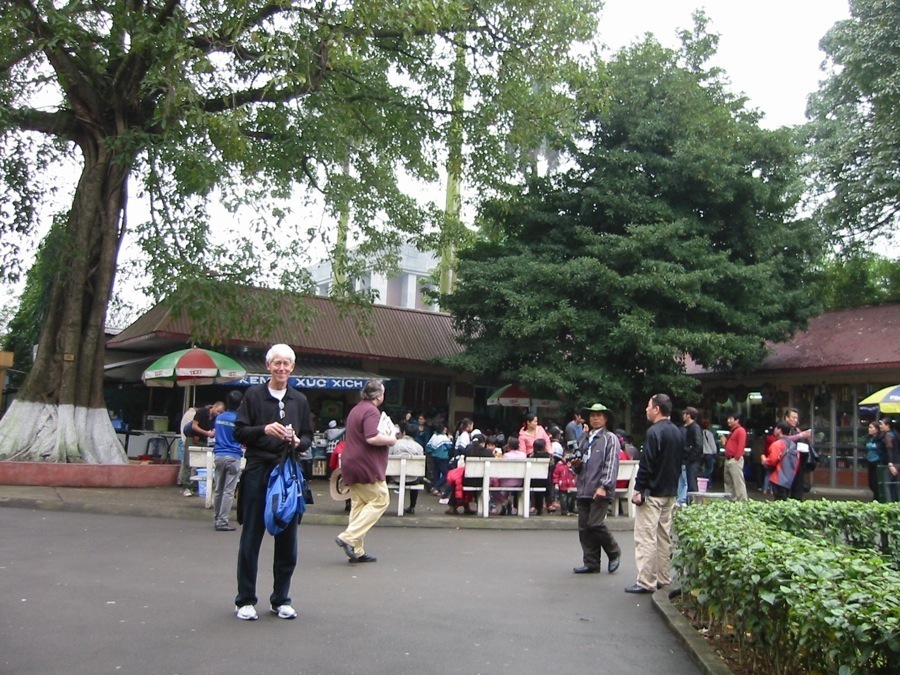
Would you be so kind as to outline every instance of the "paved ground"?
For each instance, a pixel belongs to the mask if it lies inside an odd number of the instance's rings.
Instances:
[[[396,515],[396,498],[368,542],[380,561],[374,565],[349,567],[332,539],[347,521],[342,502],[330,500],[326,481],[314,480],[315,505],[307,512],[301,531],[301,560],[293,588],[298,621],[283,621],[268,615],[251,624],[234,619],[232,606],[238,533],[214,533],[211,513],[197,497],[184,498],[176,488],[136,489],[94,489],[0,486],[0,508],[0,521],[0,673],[210,673],[269,672],[285,668],[301,673],[385,673],[433,671],[449,673],[584,671],[714,673],[728,670],[659,591],[652,597],[627,595],[622,590],[634,580],[632,521],[620,516],[609,521],[623,548],[623,565],[615,575],[574,576],[569,570],[580,561],[575,518],[552,515],[528,518],[510,517],[447,516],[435,497],[422,494],[414,517]],[[869,499],[868,491],[815,489],[810,498]],[[268,597],[271,540],[262,548],[260,598]]]
[[[379,528],[370,535],[367,549],[380,558],[377,564],[350,566],[334,543],[336,526],[301,525],[301,559],[292,590],[300,619],[286,622],[266,613],[258,622],[240,622],[233,616],[234,572],[238,533],[215,533],[205,520],[102,515],[23,508],[0,508],[0,673],[238,673],[242,672],[357,673],[439,672],[444,673],[548,672],[701,673],[647,598],[622,592],[635,576],[631,532],[618,532],[624,563],[617,574],[574,576],[569,569],[581,561],[576,532],[555,530],[505,531],[445,527]],[[267,536],[261,562],[260,597],[268,596],[272,542]]]

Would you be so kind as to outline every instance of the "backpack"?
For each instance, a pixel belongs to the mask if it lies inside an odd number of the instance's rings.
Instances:
[[[267,531],[273,535],[277,535],[290,525],[295,516],[302,516],[306,509],[306,502],[304,498],[305,482],[302,472],[295,459],[289,456],[274,466],[270,474],[267,487],[264,519]]]
[[[703,453],[715,455],[718,451],[718,447],[715,436],[710,429],[703,429]]]
[[[807,443],[808,452],[806,454],[806,460],[803,466],[804,472],[811,472],[815,470],[820,462],[820,453],[815,449],[811,443]]]

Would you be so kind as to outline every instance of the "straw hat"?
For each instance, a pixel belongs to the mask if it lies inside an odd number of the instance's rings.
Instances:
[[[342,479],[342,472],[340,468],[333,470],[329,483],[330,497],[336,501],[344,501],[349,498],[350,494],[349,486],[345,485]]]

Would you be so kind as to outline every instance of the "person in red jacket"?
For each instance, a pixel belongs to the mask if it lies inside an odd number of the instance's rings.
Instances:
[[[800,469],[800,461],[796,441],[808,439],[812,433],[808,430],[795,435],[791,435],[792,428],[790,422],[782,421],[777,424],[773,430],[774,441],[769,445],[762,459],[762,463],[768,470],[775,500],[785,500],[791,497],[791,487],[797,473]]]
[[[727,419],[727,425],[731,431],[725,443],[725,458],[724,475],[725,491],[731,493],[733,501],[744,501],[748,500],[744,474],[744,456],[747,440],[746,430],[741,426],[741,413],[733,412]]]
[[[564,458],[557,462],[554,468],[552,479],[560,506],[560,511],[561,515],[576,515],[575,502],[575,490],[576,488],[575,477],[566,459],[571,456],[571,452]]]

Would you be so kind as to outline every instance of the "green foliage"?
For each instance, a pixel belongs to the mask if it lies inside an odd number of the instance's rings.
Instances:
[[[594,31],[599,0],[500,0],[474,5],[456,0],[433,2],[273,3],[266,0],[219,0],[215,2],[131,2],[52,3],[15,0],[0,4],[0,166],[6,189],[0,197],[0,256],[6,276],[13,276],[20,238],[31,232],[42,188],[36,177],[79,149],[86,164],[96,161],[102,147],[151,202],[151,219],[131,224],[148,264],[151,281],[147,293],[157,299],[177,293],[180,282],[216,275],[230,282],[304,290],[307,280],[297,273],[314,241],[331,236],[307,216],[307,203],[321,197],[332,215],[351,204],[358,257],[347,262],[350,273],[389,257],[376,254],[441,223],[439,208],[420,205],[400,187],[400,176],[433,182],[451,124],[460,125],[467,143],[464,172],[471,184],[491,191],[515,176],[541,138],[570,129],[568,95],[560,74],[573,67],[571,43],[589,39]],[[469,76],[465,107],[455,111],[450,104],[454,93],[450,68],[460,48]],[[211,219],[209,205],[215,201],[242,220],[227,233]]]
[[[822,278],[822,298],[825,309],[832,310],[869,305],[877,305],[900,302],[900,260],[895,260],[855,247],[851,247],[841,255],[825,262]]]
[[[900,557],[889,551],[895,533],[900,531],[900,504],[864,504],[856,502],[786,502],[715,503],[678,511],[673,524],[678,541],[674,561],[686,600],[695,602],[709,625],[732,624],[743,648],[752,647],[761,659],[764,672],[850,672],[891,673],[900,668],[900,581],[897,574]]]
[[[15,369],[26,371],[30,370],[32,363],[32,348],[39,343],[40,330],[48,310],[50,290],[59,271],[57,262],[61,257],[62,250],[69,245],[66,241],[63,225],[63,216],[58,216],[54,225],[39,247],[35,259],[26,276],[26,286],[19,303],[18,309],[10,320],[7,333],[2,342],[2,349],[14,352]]]
[[[812,168],[823,203],[817,215],[836,237],[852,240],[871,235],[891,235],[896,230],[900,208],[900,173],[897,168],[900,157],[900,88],[897,83],[900,76],[900,4],[892,0],[853,0],[850,4],[851,18],[833,25],[820,43],[830,62],[829,75],[809,101],[808,112]]]
[[[489,239],[460,254],[457,290],[439,300],[453,315],[466,352],[452,362],[473,371],[527,384],[536,392],[626,402],[636,394],[661,389],[685,395],[696,383],[684,373],[687,356],[707,367],[739,370],[753,368],[765,355],[765,340],[785,340],[817,310],[808,284],[819,246],[816,228],[794,214],[799,194],[799,145],[789,131],[764,131],[740,99],[728,93],[718,72],[701,68],[715,43],[703,38],[701,15],[696,33],[686,36],[682,51],[667,50],[651,39],[621,52],[606,66],[597,65],[603,98],[582,100],[583,123],[572,147],[578,166],[557,179],[535,180],[519,194],[488,204],[481,216],[489,225]]]

